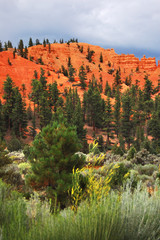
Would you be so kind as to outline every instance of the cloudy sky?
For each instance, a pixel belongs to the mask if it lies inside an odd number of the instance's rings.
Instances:
[[[89,0],[0,0],[0,39],[2,42],[11,40],[14,45],[17,45],[20,39],[23,39],[27,46],[30,36],[34,41],[38,37],[42,42],[44,38],[48,38],[52,42],[61,38],[67,40],[73,37],[78,38],[79,42],[86,42],[92,44],[101,46],[105,48],[115,48],[117,53],[133,53],[138,57],[142,57],[144,53],[147,56],[155,56],[160,59],[160,46],[159,42],[160,38],[160,0]]]

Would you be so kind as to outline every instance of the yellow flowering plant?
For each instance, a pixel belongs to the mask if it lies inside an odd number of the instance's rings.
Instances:
[[[105,198],[108,194],[111,188],[110,185],[110,183],[115,172],[119,167],[119,165],[118,164],[114,164],[111,168],[107,170],[106,177],[101,176],[99,177],[96,176],[94,168],[86,167],[85,167],[80,170],[81,169],[76,169],[76,172],[73,168],[72,187],[72,188],[70,192],[71,202],[71,206],[72,210],[77,211],[77,208],[81,201],[85,199],[86,199],[90,200],[95,199],[98,201],[103,197],[105,196]],[[80,178],[81,176],[85,177],[87,179],[85,188],[84,191],[80,185]]]

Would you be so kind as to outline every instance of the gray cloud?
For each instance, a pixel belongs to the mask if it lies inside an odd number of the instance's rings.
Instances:
[[[116,0],[83,0],[79,1],[75,0],[45,0],[0,0],[1,4],[0,13],[0,31],[1,35],[0,40],[3,41],[10,40],[17,44],[20,38],[28,40],[30,37],[41,38],[48,37],[52,41],[56,38],[62,38],[67,39],[71,37],[78,37],[79,41],[87,42],[107,47],[111,47],[143,49],[147,49],[151,51],[160,51],[159,40],[159,34],[160,17],[159,19],[160,4],[159,0],[120,0],[122,1]]]

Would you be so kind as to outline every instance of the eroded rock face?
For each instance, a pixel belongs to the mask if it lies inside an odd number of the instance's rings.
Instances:
[[[116,66],[120,66],[124,68],[129,69],[136,70],[136,68],[139,68],[139,70],[145,70],[152,71],[156,69],[157,68],[156,64],[156,60],[154,56],[154,58],[146,58],[145,55],[140,60],[133,55],[135,54],[129,54],[127,55],[123,54],[119,55],[115,54],[113,57],[113,62],[114,62]]]
[[[141,57],[141,61],[139,63],[139,68],[145,70],[150,70],[148,71],[153,70],[154,70],[158,67],[156,65],[156,61],[155,57],[151,58],[152,57],[147,58],[146,59],[145,54],[142,59]]]

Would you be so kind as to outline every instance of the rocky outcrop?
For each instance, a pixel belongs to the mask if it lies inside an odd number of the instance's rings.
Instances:
[[[141,59],[139,63],[139,69],[147,70],[151,71],[149,70],[155,70],[157,68],[156,64],[156,60],[155,57],[151,58],[152,57],[147,58],[146,59],[145,54]]]
[[[121,67],[127,69],[129,68],[135,70],[137,69],[141,70],[145,70],[152,71],[156,69],[157,68],[156,64],[156,60],[155,57],[151,58],[146,58],[144,54],[140,61],[139,58],[135,57],[134,54],[126,54],[128,55],[123,54],[119,55],[115,54],[114,56],[113,54],[112,60],[115,64],[116,67],[120,66]]]

